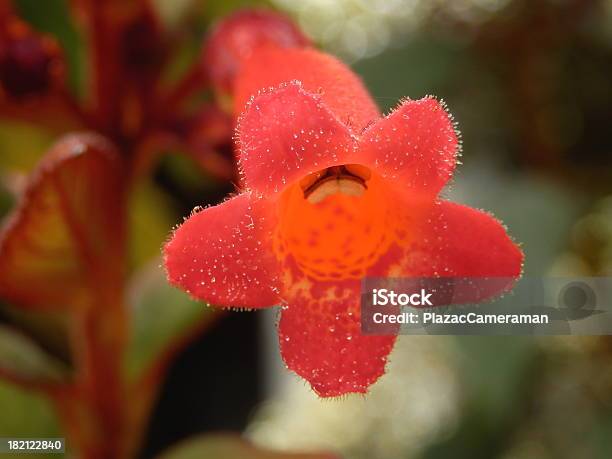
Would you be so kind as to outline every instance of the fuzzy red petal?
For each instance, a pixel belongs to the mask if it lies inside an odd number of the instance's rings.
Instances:
[[[361,140],[359,155],[360,162],[367,164],[376,164],[377,171],[385,178],[396,181],[400,186],[409,188],[411,192],[436,195],[452,175],[456,162],[456,157],[459,144],[452,120],[442,104],[435,99],[427,97],[417,101],[407,100],[386,117],[370,127],[365,131]]]
[[[315,392],[322,397],[332,397],[352,393],[365,393],[371,385],[384,373],[388,355],[392,349],[396,338],[394,334],[379,336],[362,335],[361,331],[360,316],[360,281],[356,280],[340,282],[318,282],[304,279],[299,289],[294,288],[294,293],[289,300],[289,306],[282,310],[279,325],[279,340],[282,357],[289,368],[308,381]]]
[[[239,160],[246,188],[256,190],[261,193],[270,194],[280,191],[287,185],[312,172],[345,162],[353,150],[354,140],[349,131],[326,106],[320,97],[306,91],[299,82],[293,82],[271,91],[260,95],[253,100],[239,121],[238,132]]]
[[[193,213],[175,232],[165,247],[165,263],[169,281],[185,290],[196,298],[206,301],[215,306],[228,307],[257,308],[271,306],[279,302],[277,292],[278,267],[272,254],[270,230],[272,223],[268,217],[265,203],[245,193],[237,196],[219,205]]]
[[[479,302],[507,291],[521,275],[524,256],[519,247],[511,240],[502,224],[489,214],[466,206],[445,201],[439,201],[426,211],[420,211],[415,214],[420,216],[409,224],[414,228],[403,247],[396,247],[385,256],[388,261],[387,275],[398,278],[403,277],[424,277],[475,278],[474,289],[463,288],[462,302]]]
[[[430,255],[430,273],[448,276],[480,277],[519,277],[522,271],[523,254],[519,247],[511,240],[502,224],[490,214],[470,207],[446,201],[439,201],[433,210],[430,219],[426,222],[431,231],[424,246]]]
[[[243,112],[247,102],[262,89],[277,87],[282,83],[294,80],[300,80],[308,92],[320,94],[323,102],[342,122],[347,124],[357,134],[370,123],[380,117],[379,110],[360,80],[347,66],[332,56],[310,49],[283,49],[271,48],[259,48],[244,64],[235,84],[234,103],[234,111],[236,115]]]

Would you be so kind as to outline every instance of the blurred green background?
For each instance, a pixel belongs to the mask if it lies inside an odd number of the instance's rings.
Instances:
[[[155,0],[165,25],[182,39],[174,64],[177,74],[196,58],[203,35],[213,21],[239,7],[265,5],[288,13],[325,50],[341,57],[353,66],[383,110],[388,111],[403,97],[419,98],[430,93],[445,100],[463,135],[463,163],[445,194],[453,200],[489,210],[506,224],[526,253],[525,275],[612,276],[612,0],[276,0],[272,2],[193,0]],[[210,336],[203,336],[181,355],[168,380],[150,426],[145,458],[189,433],[238,428],[260,445],[291,450],[331,449],[353,459],[424,458],[501,458],[506,459],[607,458],[612,456],[612,340],[605,337],[400,337],[388,372],[366,397],[352,396],[337,400],[319,400],[301,380],[283,369],[275,342],[274,313],[264,312],[223,319]],[[186,156],[168,155],[161,160],[152,179],[140,184],[132,203],[134,277],[158,262],[159,249],[171,228],[194,206],[220,202],[233,185],[195,167]],[[0,212],[7,212],[12,202],[11,192],[54,139],[51,133],[8,119],[0,119]],[[78,95],[87,76],[83,63],[83,45],[62,0],[18,0],[21,15],[37,28],[57,35],[68,57],[71,88]],[[0,436],[51,436],[57,434],[57,423],[44,400],[0,382]],[[179,299],[148,292],[156,310],[172,309]],[[154,324],[144,327],[149,334],[158,333]],[[158,277],[154,288],[163,289],[163,279]],[[185,318],[194,312],[186,306]]]

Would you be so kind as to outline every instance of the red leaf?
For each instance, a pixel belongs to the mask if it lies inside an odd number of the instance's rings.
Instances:
[[[89,292],[99,284],[109,289],[122,275],[122,255],[124,246],[123,185],[120,159],[114,148],[102,138],[93,134],[77,134],[64,137],[51,149],[32,174],[20,203],[8,218],[0,235],[0,296],[21,305],[32,307],[71,307],[87,296]]]

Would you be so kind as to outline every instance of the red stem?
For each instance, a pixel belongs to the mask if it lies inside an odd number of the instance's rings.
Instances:
[[[95,108],[99,125],[103,127],[104,131],[109,134],[116,133],[119,120],[119,74],[117,52],[117,36],[116,32],[109,22],[106,8],[107,2],[95,0],[87,0],[87,8],[90,24],[91,38],[93,88],[95,103]]]
[[[38,391],[48,395],[60,390],[64,389],[69,386],[59,383],[38,381],[25,378],[6,369],[0,367],[0,378],[18,386],[29,390]]]
[[[97,126],[95,120],[88,111],[85,110],[82,106],[66,88],[62,88],[60,91],[60,98],[67,112],[85,128],[93,130],[96,130]]]
[[[124,353],[126,320],[125,311],[118,294],[112,286],[104,285],[105,292],[99,292],[94,304],[89,305],[75,316],[74,331],[74,340],[78,371],[76,384],[77,398],[71,402],[79,405],[74,411],[82,413],[76,430],[81,448],[82,457],[89,459],[113,459],[126,457],[126,412],[125,387],[122,374],[122,357]]]

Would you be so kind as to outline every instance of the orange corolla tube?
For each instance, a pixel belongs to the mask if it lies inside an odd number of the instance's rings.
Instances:
[[[437,195],[454,173],[459,143],[452,119],[441,103],[431,97],[405,101],[383,118],[356,76],[345,66],[332,57],[310,49],[278,50],[264,48],[251,56],[235,84],[236,108],[245,105],[237,124],[236,142],[242,179],[240,193],[219,205],[194,212],[174,233],[165,248],[165,263],[169,280],[192,295],[217,307],[261,308],[280,304],[279,338],[282,357],[289,368],[307,380],[318,395],[325,397],[365,391],[382,375],[396,336],[363,336],[360,331],[360,282],[365,276],[386,277],[493,276],[519,278],[524,256],[499,222],[486,213],[440,199]],[[499,286],[498,294],[511,287],[511,281]]]

